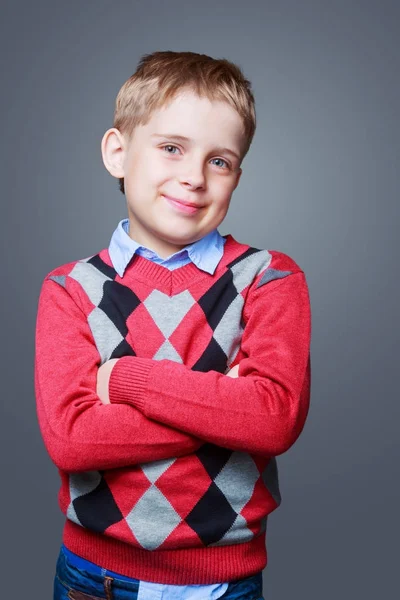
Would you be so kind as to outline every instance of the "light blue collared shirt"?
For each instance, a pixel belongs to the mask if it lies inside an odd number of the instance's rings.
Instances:
[[[178,268],[192,262],[200,269],[213,275],[223,255],[223,250],[226,239],[215,229],[199,240],[164,259],[155,252],[133,240],[129,235],[129,219],[124,219],[119,222],[112,236],[109,247],[109,254],[113,265],[118,274],[122,278],[128,265],[135,253],[142,256],[171,270]],[[224,583],[205,585],[171,585],[140,581],[138,595],[138,600],[156,599],[161,600],[217,600],[226,592],[229,583]],[[99,569],[99,567],[67,551],[71,562],[87,570]]]
[[[161,258],[157,253],[133,240],[129,235],[129,219],[124,219],[119,222],[112,236],[109,247],[109,254],[114,267],[121,279],[128,265],[135,253],[144,257],[171,270],[178,268],[192,262],[200,269],[209,273],[213,274],[223,255],[223,250],[226,239],[215,229],[199,240],[189,245],[165,259]]]

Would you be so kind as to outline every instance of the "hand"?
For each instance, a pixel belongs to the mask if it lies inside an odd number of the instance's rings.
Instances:
[[[224,374],[230,377],[236,378],[240,376],[238,374],[239,368],[239,364],[236,365],[226,373]]]
[[[97,383],[96,392],[100,399],[103,404],[110,404],[109,393],[109,383],[111,372],[115,364],[119,359],[110,359],[100,366],[98,370],[97,377]]]

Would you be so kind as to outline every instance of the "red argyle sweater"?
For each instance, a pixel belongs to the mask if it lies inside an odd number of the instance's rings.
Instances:
[[[261,571],[267,563],[265,535],[268,516],[280,503],[276,456],[290,448],[303,429],[309,407],[310,383],[310,303],[305,274],[289,256],[277,251],[260,250],[240,243],[228,234],[222,258],[213,276],[190,263],[171,271],[136,254],[121,278],[114,269],[107,248],[91,257],[60,266],[44,277],[37,314],[35,376],[38,418],[45,445],[61,476],[59,504],[66,517],[63,540],[70,550],[106,568],[134,578],[168,584],[207,584],[235,580]],[[103,405],[96,393],[98,366],[112,358],[120,358],[112,371],[109,387],[111,404]],[[239,363],[238,379],[223,374]]]

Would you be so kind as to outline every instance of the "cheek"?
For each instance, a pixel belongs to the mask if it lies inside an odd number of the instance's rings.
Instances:
[[[224,205],[229,203],[231,195],[232,195],[233,189],[231,181],[221,181],[221,180],[215,183],[214,189],[214,193],[217,200],[220,205]]]
[[[174,165],[168,164],[167,161],[153,159],[146,164],[145,169],[146,177],[149,182],[154,185],[158,185],[176,176]]]
[[[131,180],[132,188],[136,190],[137,193],[147,193],[149,189],[156,188],[159,184],[160,179],[159,174],[156,169],[150,167],[149,164],[142,162],[141,165],[138,164],[136,169]]]

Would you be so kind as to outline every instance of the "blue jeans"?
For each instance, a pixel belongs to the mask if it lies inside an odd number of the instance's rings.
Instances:
[[[57,563],[54,584],[54,593],[53,600],[137,600],[140,581],[124,578],[113,572],[103,569],[100,574],[89,572],[69,563],[66,555],[61,547]],[[262,572],[253,576],[230,582],[227,590],[220,600],[264,600],[262,594]]]

